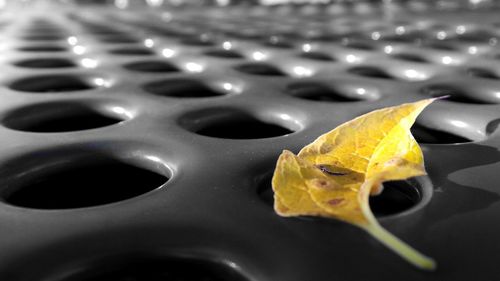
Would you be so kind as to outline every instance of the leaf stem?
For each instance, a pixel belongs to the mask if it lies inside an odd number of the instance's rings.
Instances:
[[[401,240],[389,232],[380,225],[371,211],[369,204],[369,195],[372,187],[380,183],[380,180],[372,178],[365,181],[361,187],[358,195],[359,197],[361,209],[367,221],[366,223],[358,224],[359,226],[390,249],[410,263],[424,270],[428,270],[431,271],[436,269],[436,262],[431,258],[424,255]]]
[[[361,227],[378,240],[390,249],[407,261],[412,264],[422,269],[431,271],[436,268],[436,262],[431,258],[424,255],[413,248],[389,232],[376,222],[370,224],[362,226]]]

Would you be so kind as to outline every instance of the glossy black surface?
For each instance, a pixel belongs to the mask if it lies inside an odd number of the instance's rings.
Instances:
[[[342,281],[379,280],[490,281],[500,277],[500,226],[499,152],[500,84],[498,4],[494,1],[443,2],[421,1],[383,2],[335,2],[329,5],[229,6],[179,6],[147,7],[137,1],[129,1],[129,7],[55,5],[48,1],[35,7],[21,1],[7,6],[0,16],[0,33],[4,36],[0,101],[0,280],[17,281],[155,280]],[[428,176],[387,184],[384,192],[370,202],[382,226],[420,251],[436,259],[439,268],[434,272],[423,272],[411,266],[360,229],[335,220],[308,217],[284,218],[273,213],[270,179],[278,156],[284,148],[296,152],[320,135],[357,116],[382,107],[443,95],[450,97],[436,101],[420,115],[413,130],[416,139],[421,142]]]

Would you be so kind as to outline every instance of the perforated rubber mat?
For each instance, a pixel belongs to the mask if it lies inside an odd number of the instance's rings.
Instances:
[[[256,6],[144,8],[139,6],[126,9],[104,6],[43,5],[22,7],[1,14],[0,107],[0,281],[150,280],[233,281],[470,280],[495,280],[500,274],[499,180],[500,52],[497,43],[500,32],[497,7],[456,7],[447,2],[442,8],[423,2],[377,5],[371,3],[264,7]],[[445,94],[449,98],[435,102],[421,114],[413,131],[424,152],[428,176],[387,184],[384,193],[370,202],[382,225],[418,250],[438,260],[436,272],[418,271],[358,228],[337,221],[312,218],[281,218],[273,212],[270,179],[277,157],[284,148],[295,152],[323,133],[359,115],[378,108]]]

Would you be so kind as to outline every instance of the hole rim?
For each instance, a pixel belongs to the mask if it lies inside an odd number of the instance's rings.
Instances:
[[[136,268],[143,263],[148,263],[149,273],[154,269],[177,268],[195,268],[194,272],[198,273],[202,271],[210,273],[209,277],[215,277],[218,279],[204,279],[206,275],[203,275],[199,281],[205,280],[236,281],[251,281],[242,269],[232,261],[228,259],[207,254],[194,253],[190,251],[178,250],[171,251],[167,254],[154,251],[147,252],[143,251],[128,250],[115,253],[98,255],[91,258],[79,259],[65,262],[57,268],[49,271],[45,280],[64,281],[110,280],[108,275],[125,268]],[[198,277],[194,276],[194,280],[198,280]],[[115,278],[112,280],[123,280]],[[135,278],[132,280],[139,280]]]
[[[21,46],[16,48],[17,51],[29,53],[48,53],[63,52],[67,52],[68,50],[66,47],[58,45],[51,45],[47,44],[45,45],[41,44],[39,45],[27,45]]]
[[[397,80],[397,78],[392,75],[384,70],[376,66],[366,65],[362,65],[353,67],[347,69],[347,73],[354,75],[358,77],[362,77],[370,79],[387,80]]]
[[[441,146],[450,145],[465,145],[476,142],[476,141],[466,137],[444,130],[430,127],[431,126],[426,126],[417,121],[410,129],[412,135],[417,141],[419,143],[423,145]],[[439,139],[446,138],[460,140],[458,141],[448,141],[444,142],[440,140],[441,141],[429,141],[424,138],[434,137]],[[436,134],[440,135],[440,137],[433,136]]]
[[[94,91],[104,87],[95,83],[95,79],[105,79],[101,77],[91,76],[84,74],[71,74],[54,72],[54,73],[49,74],[29,75],[12,79],[6,83],[8,89],[17,93],[32,94],[44,95],[47,94],[72,94],[83,93],[87,91]],[[57,84],[62,81],[65,83]],[[33,86],[34,83],[37,86]]]
[[[113,54],[111,55],[128,56],[151,56],[156,55],[154,51],[145,47],[120,47],[118,48],[114,48],[109,50],[108,53]]]
[[[254,76],[263,77],[285,77],[289,76],[288,74],[279,68],[270,64],[264,63],[244,63],[233,66],[233,69],[241,73]]]
[[[142,90],[149,94],[166,98],[187,99],[221,98],[229,95],[232,93],[223,92],[207,85],[204,81],[188,78],[168,78],[166,79],[154,80],[141,85]],[[182,93],[190,93],[189,92],[195,93],[197,94],[186,95]]]
[[[178,67],[166,61],[160,60],[141,60],[139,61],[135,61],[124,64],[123,67],[127,70],[137,73],[173,73],[182,71]]]
[[[34,58],[30,58],[18,60],[12,63],[15,66],[23,68],[36,69],[45,69],[68,68],[72,68],[77,67],[76,63],[69,59],[57,57],[38,57]]]
[[[247,141],[270,140],[291,136],[303,130],[304,126],[299,118],[289,118],[289,116],[296,116],[296,114],[291,114],[272,111],[273,110],[261,111],[251,110],[243,108],[222,106],[223,107],[210,107],[191,111],[182,115],[177,118],[177,124],[186,131],[198,136],[217,140],[240,141]],[[201,131],[209,129],[221,130],[220,127],[224,128],[224,123],[232,125],[237,125],[241,126],[241,121],[252,122],[257,126],[270,126],[266,128],[272,130],[278,128],[288,133],[284,134],[278,134],[270,136],[250,137],[222,137],[198,133]],[[224,131],[231,131],[232,134],[235,132],[227,129]],[[282,117],[286,114],[286,118]]]
[[[348,95],[343,94],[342,91],[326,84],[320,82],[308,81],[304,81],[302,82],[297,82],[287,85],[285,92],[288,95],[294,98],[307,101],[319,103],[323,103],[325,102],[331,104],[337,103],[341,104],[363,102],[369,101],[369,99],[364,99],[360,97],[356,97]]]
[[[310,51],[308,52],[302,52],[298,55],[301,59],[302,58],[315,61],[331,62],[335,62],[338,60],[332,56],[327,54],[323,52],[315,51]]]
[[[203,55],[211,57],[219,58],[224,59],[243,59],[246,57],[240,53],[233,50],[217,49],[212,49],[204,52],[203,51]]]
[[[143,149],[141,154],[136,153],[138,147],[145,147],[142,144],[118,140],[120,141],[103,141],[99,142],[74,144],[56,147],[52,146],[47,148],[32,150],[1,161],[10,168],[0,172],[6,188],[0,188],[0,202],[13,208],[51,212],[71,212],[90,209],[115,207],[119,204],[133,203],[159,191],[164,190],[176,176],[176,172],[171,164],[158,154],[145,152],[148,148]],[[146,191],[124,198],[103,203],[74,207],[54,208],[27,206],[12,203],[9,197],[23,189],[29,188],[41,180],[55,178],[59,175],[68,171],[80,173],[79,170],[103,166],[103,164],[117,164],[151,174],[161,179],[161,183],[152,187],[148,187]],[[111,150],[104,148],[112,146],[116,149]],[[153,161],[150,155],[157,155]]]
[[[499,103],[490,102],[483,100],[476,99],[467,94],[466,91],[460,89],[456,85],[442,84],[434,84],[428,85],[420,89],[420,93],[427,96],[432,97],[436,97],[449,96],[445,99],[439,101],[444,102],[457,103],[467,105],[494,105]]]
[[[29,35],[25,35],[21,37],[22,40],[31,42],[46,41],[61,41],[65,39],[65,36],[60,34],[33,34]]]
[[[136,113],[132,111],[129,107],[112,100],[107,101],[85,100],[64,100],[60,101],[51,101],[39,103],[33,103],[11,109],[0,115],[0,124],[6,128],[15,131],[27,133],[50,134],[59,134],[85,132],[91,130],[96,130],[103,129],[124,124],[135,117]],[[29,129],[45,123],[46,126],[52,127],[46,123],[59,123],[67,118],[89,118],[90,115],[95,115],[107,120],[108,124],[100,126],[94,126],[81,129],[37,130]]]

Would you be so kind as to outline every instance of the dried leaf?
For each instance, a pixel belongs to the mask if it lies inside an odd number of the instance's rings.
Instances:
[[[435,262],[412,248],[382,228],[376,220],[369,207],[369,195],[381,193],[384,181],[405,179],[425,174],[423,156],[420,148],[410,132],[411,127],[422,110],[436,99],[427,99],[417,102],[376,110],[345,123],[318,138],[312,143],[303,148],[297,156],[286,150],[279,157],[272,181],[275,201],[275,211],[282,216],[319,216],[338,219],[357,226],[365,230],[409,262],[423,269],[430,270],[435,269]]]

